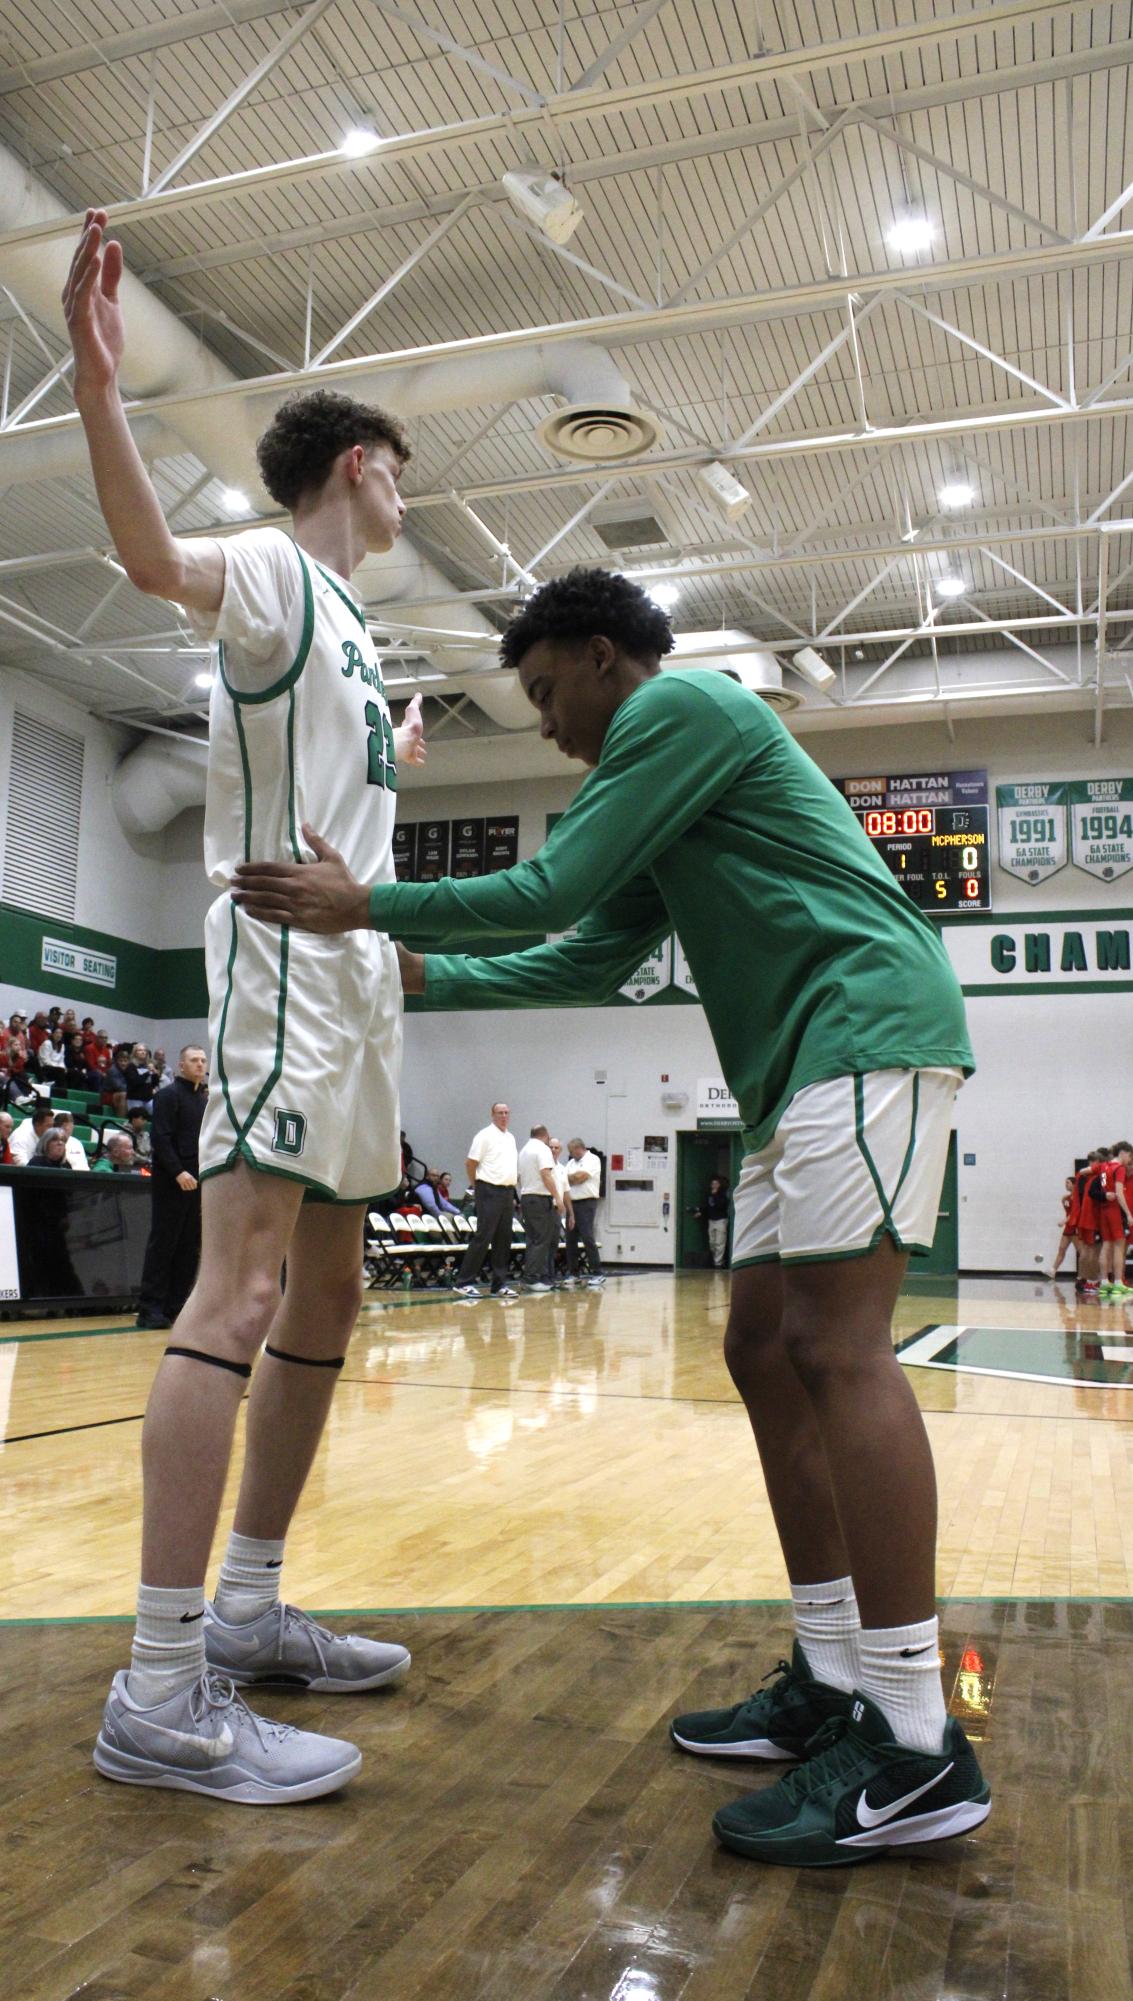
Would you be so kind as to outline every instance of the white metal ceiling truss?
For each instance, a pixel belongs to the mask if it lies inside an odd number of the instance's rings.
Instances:
[[[604,555],[591,516],[611,491],[657,487],[675,531],[666,554],[626,556],[635,572],[682,582],[681,624],[737,626],[786,653],[803,639],[863,656],[839,699],[869,706],[898,663],[922,660],[943,705],[957,640],[1022,653],[1050,684],[1090,690],[1101,736],[1107,665],[1133,644],[1133,521],[1112,518],[1133,480],[1127,468],[1133,295],[1133,122],[1128,101],[1133,15],[1129,0],[975,0],[938,15],[919,0],[825,0],[816,42],[790,0],[764,6],[754,47],[731,0],[641,0],[633,10],[552,0],[522,13],[497,0],[437,27],[414,7],[374,0],[396,43],[397,100],[334,56],[363,30],[361,0],[229,0],[101,36],[94,0],[15,4],[0,87],[0,133],[72,202],[101,175],[130,261],[240,377],[208,393],[210,405],[478,356],[590,339],[618,354],[671,439],[632,463],[561,467],[533,437],[542,406],[490,403],[420,425],[410,515],[453,582],[425,608],[485,607],[494,620],[547,575]],[[0,294],[0,659],[38,667],[105,713],[141,713],[123,681],[153,698],[152,718],[185,713],[189,644],[167,613],[113,578],[85,480],[4,488],[7,441],[55,439],[75,427],[61,330],[27,313],[15,291]],[[554,246],[508,210],[499,171],[527,159],[552,164],[595,209],[590,239]],[[185,454],[162,496],[182,532],[229,531],[209,469]],[[939,253],[913,265],[886,252],[880,232],[902,201],[939,212]],[[749,485],[753,504],[730,529],[710,511],[695,474],[716,459]],[[330,103],[375,126],[379,143],[362,159],[342,153]],[[0,235],[0,257],[74,233],[72,215]],[[130,419],[176,424],[198,398],[176,393],[136,401]],[[941,512],[933,489],[964,467],[979,491],[964,515]],[[282,135],[323,131],[327,144],[274,159],[262,143],[274,117]],[[442,728],[470,735],[467,690],[453,684]],[[170,66],[189,47],[201,71],[177,103]],[[946,605],[933,596],[937,577],[960,558],[965,589]],[[1114,666],[1108,701],[1133,699],[1127,674]],[[92,146],[84,119],[123,136]]]

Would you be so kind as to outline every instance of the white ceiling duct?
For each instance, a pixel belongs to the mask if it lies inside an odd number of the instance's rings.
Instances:
[[[187,808],[204,804],[207,756],[204,745],[187,740],[181,743],[151,735],[118,765],[111,781],[111,797],[119,822],[128,835],[143,835],[158,832]]]
[[[380,401],[404,417],[557,394],[567,406],[554,413],[547,442],[565,456],[579,456],[571,441],[601,438],[602,457],[631,456],[648,448],[659,434],[655,419],[636,411],[630,385],[607,352],[591,342],[561,344],[527,343],[485,357],[442,353],[428,365],[351,377],[350,393]],[[141,449],[150,460],[188,447],[218,479],[256,491],[254,441],[287,391],[264,379],[235,394],[238,379],[177,316],[126,270],[121,287],[127,338],[122,374],[124,388],[133,398],[177,394],[178,404],[167,420],[143,411],[132,423]],[[535,717],[513,677],[495,672],[496,632],[476,609],[464,606],[447,615],[428,600],[451,595],[451,581],[405,538],[388,558],[369,558],[357,578],[368,602],[396,606],[402,622],[420,615],[423,625],[483,634],[484,650],[432,648],[447,673],[479,671],[473,692],[491,718],[506,729],[532,729]],[[201,796],[201,775],[173,744],[162,750],[144,744],[124,761],[114,798],[123,826],[152,832]],[[39,322],[65,333],[61,296],[74,245],[65,238],[0,249],[0,281]],[[77,417],[45,435],[0,435],[0,485],[84,473],[89,462]],[[65,217],[67,209],[9,149],[0,145],[0,233]],[[333,365],[324,371],[328,387],[336,380]]]
[[[714,633],[701,632],[677,635],[673,654],[662,663],[664,667],[705,669],[725,672],[782,714],[802,707],[802,695],[784,685],[782,667],[774,652],[752,646],[752,634],[740,629]]]

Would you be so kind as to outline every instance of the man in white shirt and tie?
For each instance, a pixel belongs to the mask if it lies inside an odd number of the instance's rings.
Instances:
[[[516,1142],[508,1129],[509,1107],[500,1100],[491,1106],[491,1122],[477,1133],[470,1144],[466,1164],[468,1180],[474,1185],[476,1225],[457,1276],[456,1289],[463,1297],[480,1298],[477,1280],[486,1256],[491,1253],[491,1291],[494,1296],[515,1297],[515,1289],[507,1282],[517,1175],[518,1153]]]
[[[567,1232],[568,1279],[573,1280],[578,1276],[580,1243],[585,1252],[588,1283],[598,1288],[605,1282],[594,1233],[595,1219],[600,1190],[601,1162],[597,1154],[587,1148],[581,1138],[572,1138],[568,1143],[569,1165],[566,1173],[574,1213]]]

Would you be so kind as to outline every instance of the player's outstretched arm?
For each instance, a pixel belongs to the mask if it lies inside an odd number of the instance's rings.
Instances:
[[[219,544],[210,541],[192,542],[176,538],[171,532],[127,422],[117,381],[126,340],[119,291],[123,268],[122,246],[105,240],[106,210],[90,209],[63,291],[63,305],[75,359],[74,395],[86,436],[100,506],[120,559],[132,582],[144,592],[173,600],[203,614],[215,613],[220,607],[224,578],[224,557]]]

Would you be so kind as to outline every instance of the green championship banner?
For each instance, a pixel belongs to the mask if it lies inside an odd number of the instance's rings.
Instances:
[[[1035,886],[1066,866],[1068,855],[1067,810],[1067,786],[1061,783],[1038,782],[1027,784],[996,786],[998,826],[999,867]]]
[[[1065,789],[1070,808],[1071,853],[1074,866],[1105,881],[1112,881],[1133,869],[1133,779],[1096,779],[1069,782]]]

